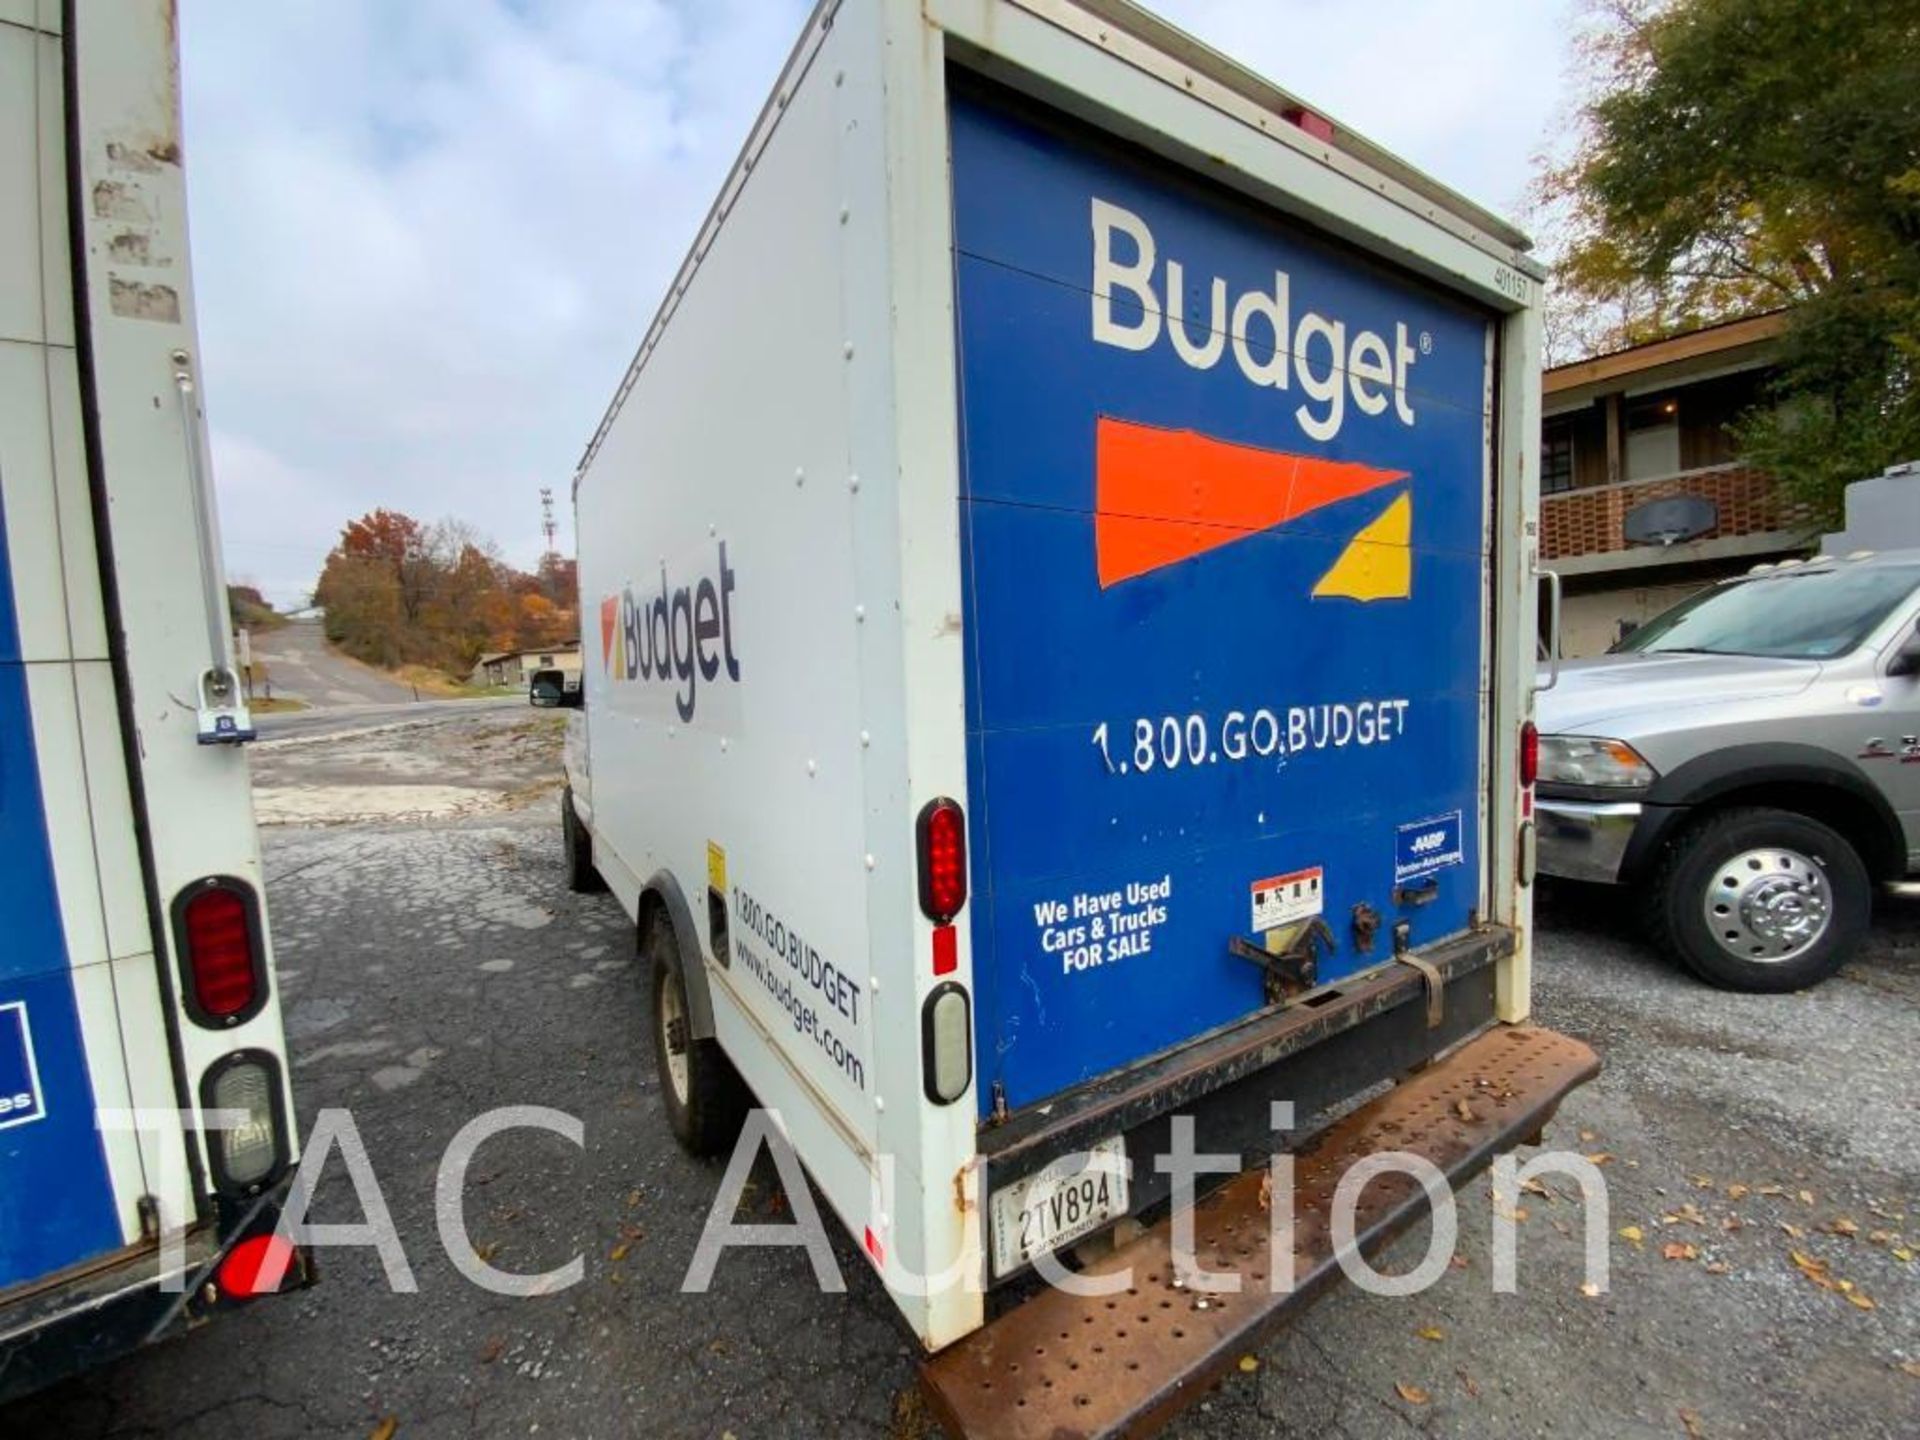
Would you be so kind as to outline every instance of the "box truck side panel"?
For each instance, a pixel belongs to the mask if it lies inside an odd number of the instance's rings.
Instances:
[[[951,115],[962,427],[974,953],[981,1108],[1024,1106],[1246,1015],[1268,1002],[1264,967],[1229,951],[1232,939],[1279,948],[1322,921],[1316,977],[1321,984],[1391,959],[1397,923],[1415,948],[1464,930],[1484,904],[1482,782],[1491,316],[1239,198],[997,91],[956,83]]]
[[[880,1101],[914,1093],[885,1071],[913,1017],[873,975],[868,909],[878,888],[905,914],[912,883],[903,866],[869,867],[861,668],[868,606],[883,626],[885,599],[862,588],[855,547],[856,507],[885,503],[886,477],[855,487],[854,372],[886,361],[847,320],[844,206],[867,210],[872,178],[850,173],[841,135],[856,123],[871,130],[872,87],[833,81],[860,26],[835,25],[782,82],[783,106],[697,244],[697,266],[678,281],[624,394],[583,463],[575,493],[588,653],[584,670],[595,862],[637,919],[663,885],[683,896],[699,948],[682,959],[710,996],[713,1032],[763,1104],[775,1110],[824,1193],[857,1237],[869,1221]],[[878,1007],[891,1004],[892,1048]]]

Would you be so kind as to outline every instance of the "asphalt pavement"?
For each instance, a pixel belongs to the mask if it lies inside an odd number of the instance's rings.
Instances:
[[[402,1240],[417,1293],[394,1294],[372,1249],[328,1250],[316,1288],[264,1302],[0,1413],[4,1437],[308,1437],[922,1436],[931,1427],[915,1396],[913,1349],[855,1247],[835,1240],[848,1294],[820,1294],[798,1250],[732,1251],[705,1295],[680,1290],[722,1167],[682,1156],[668,1134],[646,1052],[644,987],[628,924],[615,902],[564,890],[549,747],[525,753],[492,808],[419,823],[270,827],[264,833],[270,900],[301,1120],[349,1111]],[[1338,1289],[1247,1361],[1170,1432],[1179,1437],[1887,1437],[1920,1435],[1920,1065],[1920,893],[1888,894],[1866,953],[1820,990],[1796,996],[1735,996],[1703,988],[1644,951],[1607,897],[1553,890],[1543,897],[1536,1018],[1595,1043],[1606,1073],[1568,1100],[1545,1143],[1592,1157],[1610,1184],[1611,1289],[1583,1292],[1580,1202],[1564,1179],[1523,1197],[1518,1294],[1492,1292],[1486,1183],[1468,1188],[1456,1266],[1425,1296],[1395,1301]],[[470,1243],[494,1266],[533,1274],[584,1257],[582,1282],[534,1299],[503,1298],[472,1287],[448,1260],[434,1215],[435,1175],[446,1145],[470,1118],[499,1105],[549,1106],[582,1119],[585,1144],[520,1130],[480,1149],[465,1194]],[[320,1180],[317,1220],[358,1221],[362,1205],[337,1153]],[[782,1221],[790,1208],[763,1174],[742,1218]],[[1389,1267],[1416,1264],[1426,1237],[1415,1231],[1388,1252]]]
[[[412,687],[335,651],[327,642],[320,622],[300,619],[271,629],[256,630],[250,640],[255,662],[265,668],[274,698],[298,700],[315,707],[398,703],[418,699]]]

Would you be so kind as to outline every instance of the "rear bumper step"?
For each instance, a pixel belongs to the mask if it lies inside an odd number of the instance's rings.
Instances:
[[[1050,1288],[925,1362],[921,1378],[937,1414],[954,1440],[1087,1437],[1149,1434],[1198,1397],[1233,1361],[1340,1275],[1328,1218],[1336,1186],[1352,1164],[1387,1151],[1410,1152],[1433,1162],[1457,1189],[1500,1153],[1537,1136],[1567,1093],[1599,1072],[1598,1058],[1581,1042],[1538,1027],[1498,1027],[1334,1124],[1298,1154],[1295,1165],[1293,1289],[1275,1294],[1269,1279],[1271,1198],[1263,1204],[1264,1166],[1237,1176],[1201,1201],[1194,1214],[1195,1257],[1204,1271],[1240,1273],[1238,1293],[1209,1294],[1174,1283],[1168,1219],[1085,1271],[1091,1277],[1132,1269],[1132,1289],[1113,1297],[1089,1298]],[[1358,1250],[1370,1256],[1428,1211],[1425,1192],[1413,1178],[1395,1170],[1368,1185],[1354,1221]]]

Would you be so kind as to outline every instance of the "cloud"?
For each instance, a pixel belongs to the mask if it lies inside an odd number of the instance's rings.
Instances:
[[[802,24],[803,0],[181,0],[187,148],[198,310],[230,568],[284,602],[309,588],[341,524],[379,504],[429,520],[456,513],[499,541],[510,559],[529,566],[540,551],[538,489],[555,488],[566,550],[570,472]],[[1169,17],[1484,203],[1513,208],[1555,99],[1565,5],[1411,0],[1365,12],[1327,0],[1165,0]]]

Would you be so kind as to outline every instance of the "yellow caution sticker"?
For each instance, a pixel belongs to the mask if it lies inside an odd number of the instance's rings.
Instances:
[[[710,840],[707,844],[707,869],[709,886],[725,895],[728,889],[725,851],[719,844]]]

